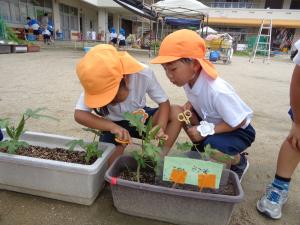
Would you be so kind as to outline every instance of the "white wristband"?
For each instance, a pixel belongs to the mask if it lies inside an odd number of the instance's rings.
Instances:
[[[213,135],[215,132],[214,127],[215,129],[215,125],[213,123],[209,123],[206,121],[201,121],[199,126],[197,126],[197,131],[202,135],[200,136],[205,137],[209,135]]]

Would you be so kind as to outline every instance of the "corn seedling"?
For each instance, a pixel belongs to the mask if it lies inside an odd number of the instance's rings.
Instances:
[[[0,148],[7,148],[8,153],[13,154],[15,154],[17,150],[21,147],[27,147],[28,145],[29,144],[24,141],[20,141],[19,139],[21,135],[25,132],[24,129],[27,120],[31,118],[36,119],[43,118],[47,118],[55,120],[58,120],[55,118],[47,115],[41,114],[39,113],[42,111],[46,109],[47,108],[37,108],[36,110],[28,109],[22,115],[17,127],[13,126],[15,125],[10,125],[10,123],[9,118],[0,119],[0,128],[5,128],[7,134],[10,138],[9,140],[5,140],[1,142],[0,143]]]

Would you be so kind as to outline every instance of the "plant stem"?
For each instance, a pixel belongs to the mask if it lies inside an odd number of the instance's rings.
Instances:
[[[137,170],[137,175],[136,173],[137,182],[140,183],[140,164],[138,161]]]

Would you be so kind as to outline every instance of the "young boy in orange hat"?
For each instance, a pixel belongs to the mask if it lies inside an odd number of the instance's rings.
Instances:
[[[172,105],[171,107],[167,96],[157,81],[154,74],[150,68],[140,63],[132,57],[126,52],[118,52],[112,45],[98,45],[90,50],[77,65],[77,75],[84,89],[76,105],[74,116],[76,121],[85,126],[103,131],[99,141],[112,143],[117,145],[116,150],[110,160],[110,164],[118,156],[124,152],[126,145],[122,144],[116,142],[115,138],[131,143],[131,137],[140,138],[134,127],[129,126],[129,122],[124,119],[123,114],[126,112],[133,112],[140,109],[144,109],[149,116],[153,116],[153,125],[161,128],[157,136],[162,137],[166,136],[168,137],[164,144],[164,150],[163,155],[166,155],[176,139],[181,128],[176,121],[178,111],[180,108]],[[158,108],[151,108],[146,106],[146,95],[148,95],[152,100],[158,104]]]
[[[228,154],[233,156],[229,163],[231,164],[231,169],[237,173],[241,180],[249,166],[249,162],[242,152],[251,145],[255,138],[255,131],[250,123],[253,113],[251,109],[246,105],[236,93],[230,84],[218,77],[218,73],[212,64],[205,59],[205,54],[206,48],[204,40],[194,31],[184,29],[175,32],[169,35],[162,41],[158,56],[150,63],[162,64],[167,76],[174,85],[184,88],[188,101],[183,108],[185,110],[189,109],[192,113],[191,122],[192,126],[187,126],[183,125],[188,135],[199,151],[203,151],[205,146],[208,144],[219,151],[219,155]]]

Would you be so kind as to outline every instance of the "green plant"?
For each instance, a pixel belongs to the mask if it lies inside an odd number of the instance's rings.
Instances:
[[[200,152],[197,147],[197,144],[193,144],[187,141],[186,142],[180,143],[176,143],[177,150],[178,149],[183,151],[187,151],[189,150],[194,146],[196,150],[200,155],[203,160],[209,160],[213,159],[218,161],[219,162],[225,163],[232,162],[230,161],[235,157],[224,153],[222,153],[216,149],[212,148],[209,144],[204,147],[204,152]]]
[[[94,134],[94,137],[92,142],[90,143],[85,143],[82,139],[70,141],[71,142],[67,143],[67,146],[69,146],[69,150],[73,151],[74,149],[77,145],[84,149],[85,149],[86,153],[85,160],[88,164],[93,157],[97,157],[98,158],[102,156],[103,152],[103,151],[98,149],[99,145],[98,139],[97,141],[96,138],[101,136],[101,131],[95,129],[87,128],[83,128],[84,131],[90,132]]]
[[[154,169],[157,173],[157,166],[161,160],[160,154],[161,148],[157,146],[163,144],[163,140],[155,138],[160,130],[160,126],[153,127],[152,117],[150,117],[146,125],[142,121],[143,115],[126,112],[123,117],[128,120],[131,126],[135,127],[141,138],[141,150],[136,150],[131,153],[134,158],[137,162],[136,178],[139,183],[140,181],[140,172],[141,168],[146,168],[147,166]]]
[[[25,147],[28,146],[28,143],[19,140],[20,136],[25,132],[24,129],[27,120],[31,118],[36,119],[42,118],[47,118],[55,120],[57,120],[56,118],[46,115],[41,114],[39,113],[47,108],[37,108],[36,110],[28,109],[22,115],[17,127],[13,126],[15,125],[10,125],[10,123],[9,118],[0,119],[0,128],[5,128],[7,134],[10,138],[9,140],[5,140],[1,142],[0,143],[0,148],[7,148],[8,152],[8,153],[15,154],[17,150],[21,147]]]

